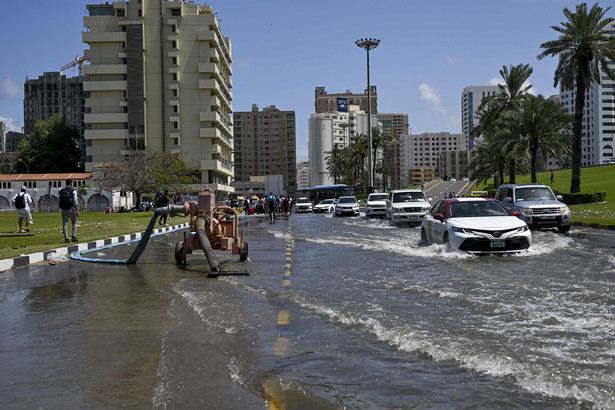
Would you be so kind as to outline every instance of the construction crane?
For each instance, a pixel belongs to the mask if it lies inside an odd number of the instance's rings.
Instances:
[[[75,66],[77,66],[78,67],[79,75],[82,75],[82,67],[84,62],[88,60],[88,58],[84,57],[76,56],[74,60],[72,62],[68,63],[61,67],[61,71],[63,71]]]

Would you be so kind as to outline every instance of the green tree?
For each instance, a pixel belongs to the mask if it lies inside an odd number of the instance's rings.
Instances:
[[[539,149],[544,156],[550,155],[562,159],[562,154],[569,151],[569,133],[572,123],[572,116],[556,102],[545,98],[541,95],[536,96],[530,96],[522,102],[520,108],[511,119],[511,126],[521,137],[514,150],[521,156],[530,158],[531,183],[536,183],[537,166],[537,154]]]
[[[345,173],[346,164],[345,163],[343,153],[343,149],[341,149],[337,146],[334,146],[332,150],[325,152],[325,157],[327,169],[333,178],[334,184],[338,184],[342,179]]]
[[[94,184],[102,189],[121,189],[133,192],[136,196],[137,203],[141,202],[141,194],[167,189],[173,192],[184,191],[188,184],[199,183],[198,170],[188,167],[178,154],[162,152],[135,150],[121,161],[103,166],[100,171],[95,175]]]
[[[372,171],[374,176],[377,172],[381,173],[385,168],[381,166],[377,166],[382,162],[382,158],[377,157],[378,152],[383,153],[389,146],[391,142],[392,136],[383,134],[380,127],[372,127]]]
[[[586,90],[594,83],[600,84],[601,78],[601,70],[610,80],[615,80],[615,73],[608,63],[615,61],[615,37],[608,34],[608,26],[614,19],[604,17],[611,7],[603,9],[596,2],[589,11],[586,3],[577,4],[575,13],[566,8],[562,10],[567,20],[559,26],[551,26],[555,31],[559,33],[559,37],[555,40],[544,42],[540,47],[544,50],[536,57],[540,60],[548,56],[559,56],[559,61],[554,76],[554,86],[560,84],[567,89],[572,90],[576,88],[574,115],[570,193],[576,193],[581,191],[581,174],[583,123]]]
[[[78,130],[74,127],[67,124],[64,118],[61,115],[57,114],[46,120],[41,120],[36,123],[34,133],[29,135],[20,142],[18,146],[19,155],[17,161],[22,160],[28,165],[28,168],[31,173],[61,173],[76,172],[80,171],[80,167],[81,151],[79,146],[80,136]]]
[[[509,179],[510,183],[515,183],[518,157],[515,147],[520,138],[509,125],[507,119],[514,115],[520,108],[523,101],[530,95],[528,91],[533,86],[525,85],[534,70],[527,64],[520,64],[509,68],[505,66],[499,71],[504,83],[498,85],[499,90],[497,94],[484,98],[479,106],[480,116],[480,124],[473,129],[473,136],[497,136],[506,140],[504,155],[508,161]]]

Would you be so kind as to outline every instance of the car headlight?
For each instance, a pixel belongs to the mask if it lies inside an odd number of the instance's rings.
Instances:
[[[403,208],[401,208],[393,207],[393,212],[398,213],[399,213],[403,212]]]
[[[564,214],[568,213],[570,210],[568,206],[565,206],[561,208],[561,213]]]
[[[518,228],[518,232],[524,232],[529,230],[529,227],[526,225],[523,226]]]
[[[453,232],[471,234],[473,234],[473,232],[471,229],[452,226],[451,228]]]
[[[532,215],[532,209],[530,208],[520,208],[519,210],[522,214],[527,215]]]

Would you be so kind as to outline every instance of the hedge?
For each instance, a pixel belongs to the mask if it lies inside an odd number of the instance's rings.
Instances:
[[[562,195],[564,203],[568,205],[587,204],[591,203],[604,202],[606,198],[607,193],[605,192],[573,193],[575,194],[567,193],[560,193],[556,192],[556,194]]]

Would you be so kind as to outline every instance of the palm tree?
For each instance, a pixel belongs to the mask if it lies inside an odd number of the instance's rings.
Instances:
[[[372,167],[373,175],[378,172],[377,168],[377,164],[379,161],[377,155],[379,149],[381,153],[391,144],[392,136],[383,134],[380,127],[372,127]]]
[[[507,124],[505,118],[509,117],[519,110],[520,105],[528,96],[531,85],[524,86],[534,70],[527,64],[520,64],[516,66],[504,67],[499,71],[503,80],[503,84],[498,84],[499,92],[495,95],[484,98],[479,106],[480,118],[480,122],[478,126],[474,128],[473,135],[480,136],[481,134],[507,136],[514,141],[505,145],[508,147],[514,148],[519,137],[513,133],[507,132],[504,128]],[[509,163],[509,175],[510,183],[515,183],[516,177],[516,168],[517,156],[513,149],[505,153]]]
[[[588,12],[587,4],[583,3],[576,6],[576,12],[572,12],[566,7],[563,12],[567,20],[560,25],[551,27],[561,35],[557,40],[548,41],[539,46],[545,50],[536,57],[540,60],[547,56],[559,56],[559,60],[554,76],[554,86],[560,85],[571,90],[576,87],[572,150],[572,171],[570,193],[580,192],[581,182],[581,172],[583,125],[583,118],[586,90],[593,83],[601,84],[601,70],[610,80],[615,80],[615,72],[608,66],[609,62],[615,61],[615,37],[608,35],[607,26],[615,19],[603,17],[611,8],[602,9],[596,2]]]
[[[563,148],[566,152],[566,144],[561,144],[568,139],[568,133],[571,128],[572,118],[565,109],[553,100],[546,99],[541,95],[537,96],[529,96],[522,104],[520,108],[511,119],[511,126],[521,138],[516,145],[515,150],[519,156],[527,157],[529,152],[530,162],[531,182],[536,183],[537,166],[536,168],[538,149],[546,156],[550,155],[561,158]]]
[[[344,175],[344,173],[346,166],[343,153],[343,149],[340,149],[336,144],[332,150],[325,152],[325,157],[327,169],[333,178],[334,184],[338,184],[341,180]]]

